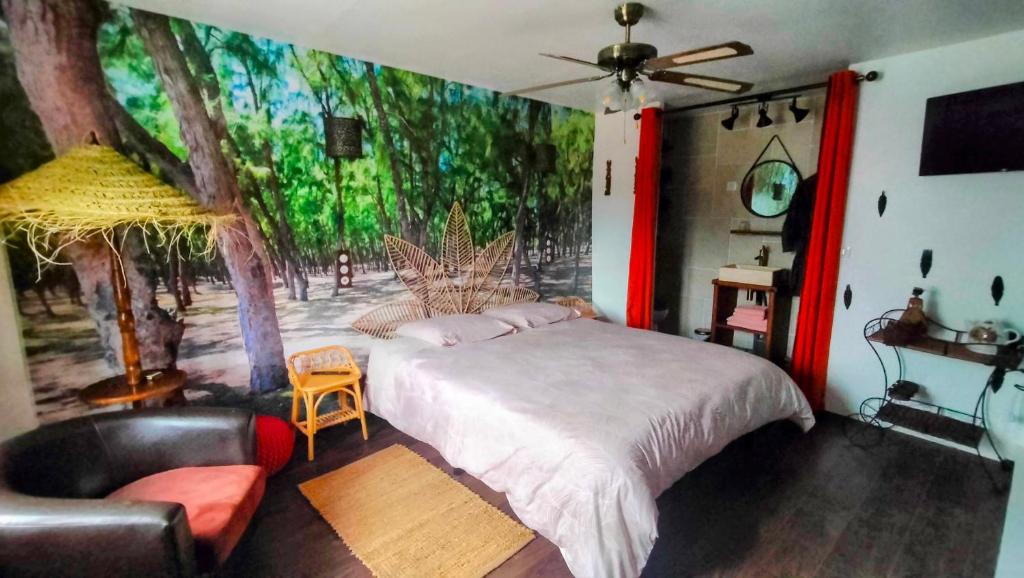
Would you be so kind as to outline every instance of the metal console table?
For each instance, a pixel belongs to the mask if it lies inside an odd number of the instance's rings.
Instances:
[[[972,448],[981,460],[981,464],[998,491],[1006,490],[1005,484],[1000,484],[987,468],[980,450],[981,441],[987,438],[1004,472],[1012,471],[1013,463],[1003,457],[989,431],[987,420],[987,401],[989,391],[995,393],[1001,390],[1006,373],[1023,372],[1019,368],[1024,356],[1024,348],[1019,344],[998,348],[995,354],[978,353],[969,347],[967,331],[953,329],[928,318],[928,334],[906,340],[900,332],[893,331],[898,318],[906,309],[892,309],[864,325],[864,337],[880,364],[886,389],[882,396],[864,399],[858,412],[863,421],[884,431],[894,426],[899,426]],[[903,348],[911,350],[991,366],[993,370],[978,396],[973,414],[915,399],[917,384],[905,380],[906,363],[903,356]],[[878,348],[879,345],[893,349],[898,366],[896,380],[891,383],[889,370]]]

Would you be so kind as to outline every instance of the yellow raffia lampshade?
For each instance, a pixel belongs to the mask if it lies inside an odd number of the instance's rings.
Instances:
[[[207,211],[186,194],[165,184],[111,147],[99,145],[80,146],[31,172],[0,186],[0,223],[4,234],[8,235],[20,231],[25,233],[30,247],[40,259],[53,263],[59,248],[53,248],[53,240],[62,246],[99,235],[109,240],[116,227],[135,227],[155,231],[162,241],[172,241],[201,229],[213,230],[234,220],[234,215],[217,215]]]

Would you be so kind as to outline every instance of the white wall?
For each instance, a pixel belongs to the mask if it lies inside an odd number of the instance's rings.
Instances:
[[[850,250],[842,259],[839,277],[839,294],[850,283],[854,300],[848,312],[837,294],[826,405],[830,411],[843,414],[854,412],[863,398],[882,394],[884,385],[877,363],[861,334],[865,322],[890,308],[903,307],[914,286],[923,287],[929,313],[945,325],[967,329],[973,321],[994,317],[1024,329],[1024,172],[918,177],[918,171],[926,98],[1024,80],[1024,30],[966,43],[852,65],[858,71],[878,70],[883,78],[861,87],[843,246]],[[970,413],[991,368],[908,351],[908,378],[924,385],[931,401]],[[1011,386],[1024,380],[1018,373],[990,402],[993,428],[1004,451],[1019,462],[1024,458],[1024,395]],[[1009,555],[1021,556],[1024,545],[1007,541],[1024,539],[1024,532],[1008,530],[1021,527],[1024,511],[1008,512],[1000,565],[1001,575],[1010,576],[1010,567],[1021,568],[1022,560],[1010,561]],[[993,276],[1002,275],[1007,290],[1000,306],[995,306],[989,292]],[[922,249],[934,250],[934,265],[926,280],[922,278],[918,265]],[[881,190],[887,191],[888,207],[880,219],[875,205]]]
[[[840,266],[839,293],[849,283],[853,291],[853,305],[849,311],[837,305],[832,338],[827,408],[838,413],[853,412],[863,398],[881,393],[882,381],[876,363],[861,334],[864,322],[890,308],[904,306],[913,286],[924,287],[928,311],[941,322],[951,326],[967,328],[973,321],[995,317],[1024,328],[1024,181],[1024,172],[917,177],[926,100],[930,97],[1024,80],[1024,35],[1024,31],[852,66],[858,70],[878,70],[882,80],[861,87],[843,246],[850,249]],[[933,401],[970,412],[989,370],[983,366],[910,352],[908,379],[923,383]],[[1024,458],[1024,397],[1010,387],[990,400],[995,428],[1007,449]],[[995,306],[989,292],[993,276],[1002,275],[1007,289],[1000,306]],[[934,265],[927,279],[921,277],[919,262],[922,249],[934,250]],[[881,190],[887,191],[888,205],[884,216],[879,218],[876,205]]]
[[[639,140],[639,123],[633,120],[631,112],[625,118],[622,113],[605,115],[598,113],[595,117],[593,175],[592,234],[593,238],[592,263],[593,302],[598,311],[615,323],[624,323],[634,201],[633,191],[636,159]],[[606,161],[612,161],[611,196],[605,196]]]
[[[6,248],[0,243],[0,440],[6,439],[24,431],[35,428],[38,424],[20,332],[20,320],[17,312]]]

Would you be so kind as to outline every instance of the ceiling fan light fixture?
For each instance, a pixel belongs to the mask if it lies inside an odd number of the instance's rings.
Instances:
[[[630,105],[628,109],[641,109],[657,99],[657,92],[653,84],[646,83],[640,79],[634,79],[630,85],[628,92],[629,95],[627,100]]]
[[[811,109],[801,108],[797,106],[797,100],[795,96],[791,102],[788,108],[791,113],[793,114],[795,123],[799,123],[806,118]]]
[[[773,120],[768,116],[768,102],[762,102],[758,108],[758,112],[759,118],[755,125],[759,128],[763,128],[769,126],[773,124]]]
[[[617,78],[609,82],[604,84],[597,96],[597,112],[602,113],[608,111],[617,112],[622,109],[623,101],[623,92]]]
[[[723,128],[729,131],[733,131],[736,120],[739,116],[739,109],[737,105],[733,105],[731,111],[730,116],[722,120],[721,124]]]

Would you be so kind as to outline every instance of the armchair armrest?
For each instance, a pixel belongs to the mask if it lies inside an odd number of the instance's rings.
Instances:
[[[105,577],[127,575],[180,578],[195,576],[196,568],[193,540],[184,509],[180,504],[149,502],[120,502],[104,500],[58,499],[27,497],[0,489],[0,575],[37,576],[75,575]]]

